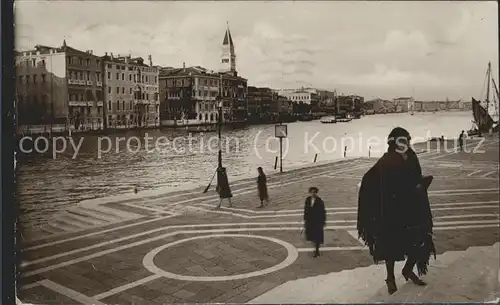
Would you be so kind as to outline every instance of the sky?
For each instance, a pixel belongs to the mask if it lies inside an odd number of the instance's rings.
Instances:
[[[16,50],[27,50],[38,44],[60,47],[64,38],[68,45],[81,50],[93,50],[98,56],[110,51],[116,54],[147,57],[151,53],[155,65],[179,67],[196,65],[215,70],[220,69],[221,44],[228,23],[235,45],[237,70],[239,75],[248,79],[248,85],[281,88],[315,87],[364,96],[366,100],[378,97],[388,99],[403,96],[412,96],[419,100],[431,100],[485,98],[485,77],[488,60],[492,62],[493,76],[498,81],[498,2],[388,2],[284,1],[268,2],[194,1],[189,2],[167,1],[150,2],[144,1],[38,1],[16,0],[15,5]]]

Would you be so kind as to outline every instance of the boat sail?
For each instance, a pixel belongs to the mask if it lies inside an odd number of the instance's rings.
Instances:
[[[485,103],[484,107],[481,102],[473,98],[472,99],[472,106],[474,128],[467,133],[470,135],[479,135],[483,132],[489,132],[492,128],[494,131],[498,131],[498,119],[494,120],[491,115],[490,109],[493,105],[495,109],[494,117],[498,117],[498,93],[498,89],[494,80],[491,76],[491,64],[489,61],[487,70],[486,97]],[[490,93],[490,86],[492,85],[496,94],[496,99],[494,93],[493,97],[493,104],[491,105],[489,97]]]

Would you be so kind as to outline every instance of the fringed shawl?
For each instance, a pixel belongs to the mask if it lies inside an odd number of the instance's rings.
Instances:
[[[358,204],[357,227],[359,236],[364,242],[376,262],[383,259],[378,258],[377,252],[381,249],[377,241],[384,237],[379,235],[385,234],[383,230],[388,196],[387,191],[389,182],[396,185],[391,188],[408,189],[422,182],[421,169],[416,154],[409,149],[407,163],[395,152],[388,152],[363,176],[359,191]],[[410,248],[405,254],[411,253],[417,260],[417,267],[419,275],[426,274],[430,255],[436,253],[432,239],[432,217],[428,198],[427,190],[423,190],[419,195],[406,196],[402,200],[414,205],[416,213],[409,218],[409,223],[400,229],[405,240],[412,244]],[[408,173],[404,172],[404,176],[394,176],[394,172],[401,171],[401,166],[408,166]],[[403,189],[403,194],[410,193]]]

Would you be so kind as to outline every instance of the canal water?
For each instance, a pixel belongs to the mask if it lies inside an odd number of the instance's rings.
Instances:
[[[21,212],[24,220],[31,222],[41,221],[53,212],[62,210],[84,200],[132,192],[136,186],[141,190],[149,189],[178,190],[207,185],[217,166],[217,133],[194,133],[191,137],[183,130],[162,129],[160,130],[132,131],[111,135],[106,140],[97,135],[88,135],[82,138],[73,137],[75,144],[81,142],[81,147],[76,155],[70,144],[63,152],[62,142],[56,145],[62,153],[57,154],[55,158],[34,155],[18,162],[17,183]],[[401,126],[409,130],[414,141],[420,142],[430,137],[456,138],[461,130],[470,129],[472,116],[470,112],[443,112],[439,113],[391,114],[366,116],[348,123],[324,124],[318,121],[288,123],[288,137],[283,142],[284,170],[311,165],[316,155],[317,162],[331,161],[343,158],[345,149],[347,157],[366,156],[379,156],[385,149],[385,140],[392,127]],[[256,175],[256,167],[261,166],[268,175],[280,170],[274,169],[275,159],[279,151],[279,145],[274,135],[274,125],[259,125],[237,130],[224,130],[222,135],[223,141],[223,164],[227,170],[230,181]]]

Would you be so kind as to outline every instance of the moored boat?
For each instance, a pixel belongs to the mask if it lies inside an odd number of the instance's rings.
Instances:
[[[337,119],[335,118],[328,118],[326,119],[322,119],[320,122],[324,124],[332,124],[337,123]]]

